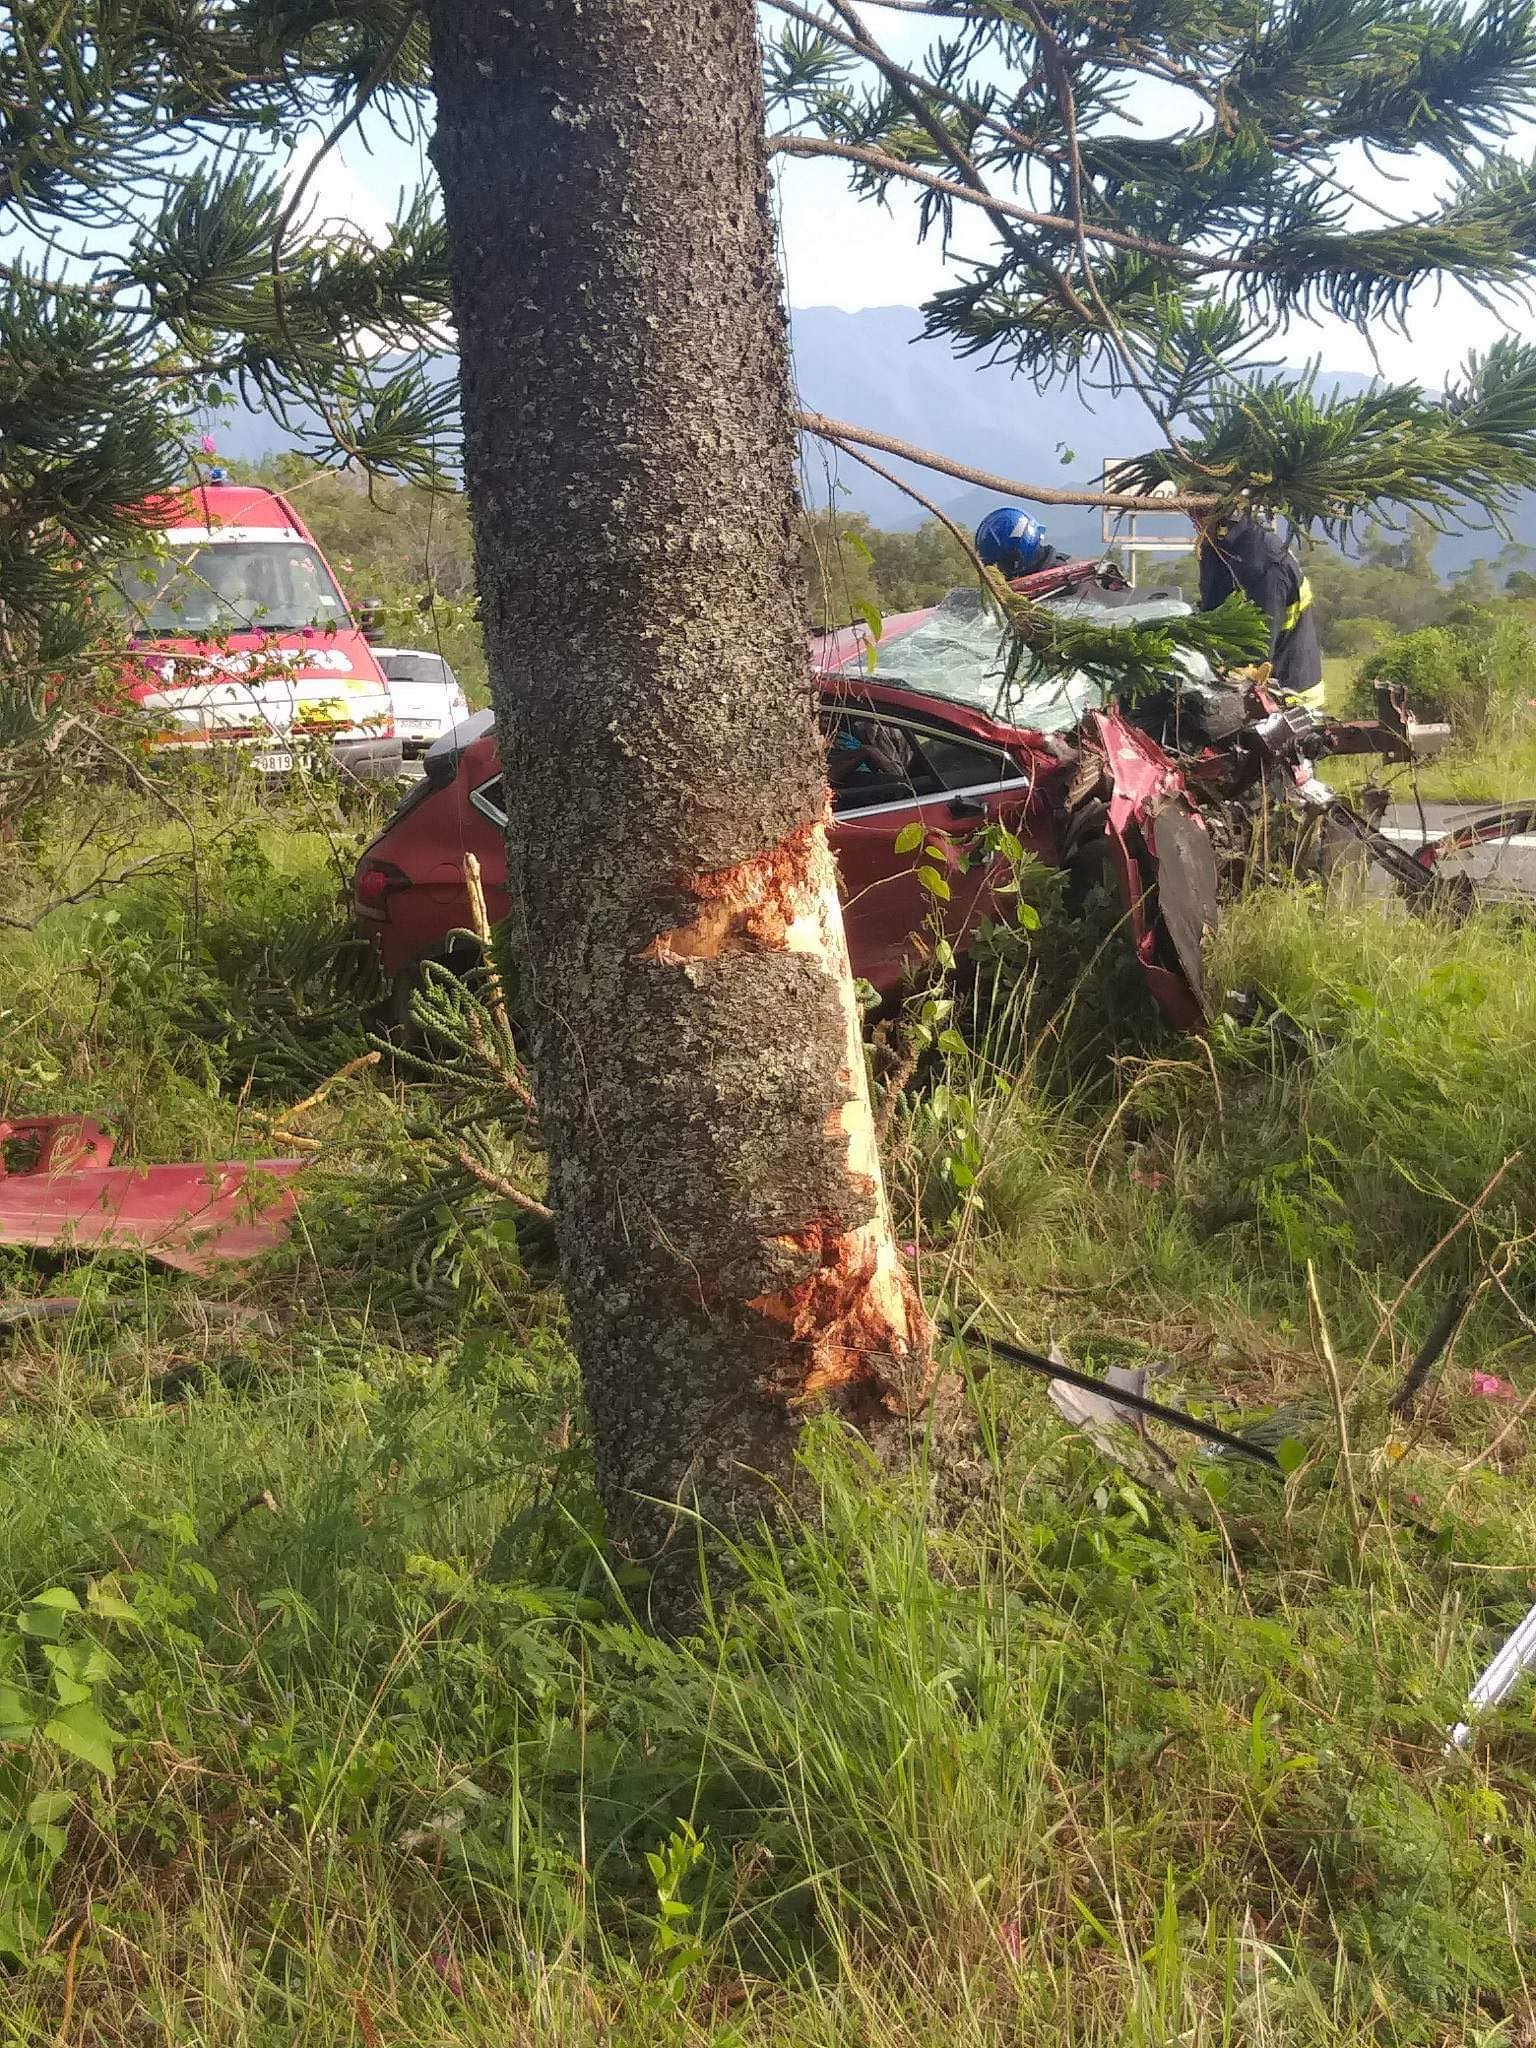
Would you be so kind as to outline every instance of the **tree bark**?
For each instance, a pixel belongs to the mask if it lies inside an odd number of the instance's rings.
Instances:
[[[674,1609],[694,1571],[693,1508],[708,1526],[739,1532],[792,1487],[794,1449],[807,1414],[830,1405],[882,1447],[906,1443],[930,1393],[929,1327],[891,1239],[826,823],[825,777],[797,566],[789,365],[766,182],[759,58],[751,0],[431,0],[439,169],[451,242],[470,494],[491,676],[509,795],[511,876],[535,1020],[533,1053],[567,1298],[609,1524]]]

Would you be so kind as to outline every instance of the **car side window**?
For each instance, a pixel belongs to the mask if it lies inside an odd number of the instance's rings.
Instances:
[[[499,828],[504,828],[508,821],[503,778],[498,776],[473,790],[470,797],[470,803]]]
[[[823,710],[822,719],[834,813],[843,815],[881,805],[913,801],[917,797],[935,792],[940,785],[908,728],[861,712],[841,708]]]
[[[1005,749],[935,731],[924,730],[918,740],[922,754],[945,790],[977,789],[1028,780],[1028,776]]]

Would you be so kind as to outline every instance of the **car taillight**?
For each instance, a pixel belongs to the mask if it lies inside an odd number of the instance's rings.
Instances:
[[[394,863],[369,857],[361,863],[354,880],[354,903],[360,915],[382,921],[388,918],[388,898],[412,885],[410,877]]]

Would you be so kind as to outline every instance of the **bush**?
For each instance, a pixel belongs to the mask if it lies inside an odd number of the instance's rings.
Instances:
[[[1536,637],[1529,623],[1512,609],[1466,609],[1454,625],[1434,626],[1395,638],[1362,660],[1349,690],[1346,709],[1356,716],[1374,712],[1373,683],[1393,681],[1405,687],[1410,705],[1419,719],[1447,719],[1468,738],[1486,734],[1492,725],[1521,706],[1536,688]]]
[[[1376,616],[1344,617],[1332,625],[1327,634],[1327,653],[1348,658],[1373,655],[1393,638],[1394,629],[1388,621]]]

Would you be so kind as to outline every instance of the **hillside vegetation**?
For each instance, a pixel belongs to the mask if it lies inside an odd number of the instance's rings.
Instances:
[[[1528,1223],[1536,1197],[1536,936],[1496,918],[1445,931],[1291,892],[1250,899],[1223,933],[1216,973],[1289,1015],[1283,1034],[1224,1022],[1205,1046],[1162,1036],[1053,915],[960,1038],[951,1030],[889,1112],[891,1177],[905,1244],[928,1297],[1088,1365],[1149,1364],[1158,1394],[1285,1447],[1283,1479],[1164,1435],[1174,1466],[1108,1460],[980,1341],[955,1352],[979,1417],[975,1462],[931,1488],[875,1474],[848,1440],[819,1435],[802,1519],[744,1555],[698,1634],[668,1643],[645,1628],[645,1579],[605,1547],[546,1237],[451,1162],[466,1116],[490,1155],[537,1190],[540,1162],[495,1116],[472,1050],[356,1070],[376,989],[339,916],[341,879],[367,826],[321,789],[276,796],[237,779],[178,785],[176,818],[139,785],[80,785],[0,851],[11,929],[0,963],[0,1116],[72,1107],[110,1117],[130,1158],[312,1153],[299,1230],[254,1273],[191,1281],[129,1259],[0,1255],[5,1303],[77,1296],[78,1313],[0,1327],[0,1444],[9,1510],[0,1528],[1,2039],[203,2048],[484,2042],[1244,2044],[1517,2044],[1536,2026],[1524,1960],[1536,1921],[1536,1753],[1526,1690],[1458,1757],[1441,1752],[1470,1680],[1532,1598],[1528,1409],[1536,1393]],[[1415,1425],[1392,1425],[1384,1402],[1448,1294],[1469,1285],[1477,1304]],[[90,891],[105,813],[119,819],[121,886]]]

